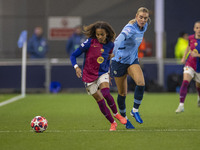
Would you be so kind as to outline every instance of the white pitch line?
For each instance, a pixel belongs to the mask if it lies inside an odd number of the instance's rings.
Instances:
[[[17,96],[7,100],[0,103],[0,107],[13,102],[21,99],[25,97],[24,95],[20,95],[18,96]]]
[[[121,130],[111,131],[114,132],[200,132],[200,129],[148,129],[150,130],[146,129],[140,129],[136,130],[138,129],[135,129],[131,130]],[[50,130],[46,129],[48,130],[43,132],[54,133],[63,133],[78,132],[76,133],[85,132],[111,132],[108,130]],[[22,133],[35,132],[32,130],[16,130],[12,131],[8,130],[0,130],[0,133]]]

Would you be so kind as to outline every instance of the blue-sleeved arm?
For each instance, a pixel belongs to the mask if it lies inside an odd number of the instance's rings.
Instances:
[[[80,47],[76,49],[77,50],[73,52],[70,57],[71,62],[73,66],[77,64],[76,59],[76,57],[79,57],[82,53],[87,51],[89,48],[91,43],[91,39],[90,38],[88,39],[80,45]]]
[[[114,43],[114,48],[113,53],[115,54],[120,46],[121,42],[125,40],[125,35],[122,31],[122,33],[120,33],[118,37],[116,39]]]
[[[80,48],[77,48],[76,51],[74,51],[70,57],[71,62],[73,67],[75,67],[73,66],[77,64],[76,59],[78,57],[83,53]]]

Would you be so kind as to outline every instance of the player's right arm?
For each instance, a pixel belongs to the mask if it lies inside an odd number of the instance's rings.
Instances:
[[[117,51],[120,46],[121,42],[125,40],[125,35],[122,33],[120,33],[118,37],[116,39],[114,43],[114,47],[113,54],[115,55]]]
[[[113,50],[114,56],[121,45],[122,42],[129,38],[134,34],[133,27],[132,28],[133,24],[137,21],[134,19],[130,21],[129,22],[125,27],[124,27],[122,31],[116,39],[114,43],[115,47],[114,45],[114,52]]]
[[[78,65],[76,59],[78,57],[84,52],[85,52],[89,49],[91,41],[91,39],[87,39],[84,43],[82,43],[80,47],[75,50],[77,51],[74,51],[70,57],[70,58],[72,65],[76,71],[76,74],[78,78],[81,78],[82,77],[82,73],[81,69]]]
[[[76,74],[78,78],[81,78],[82,74],[82,72],[76,61],[76,58],[80,56],[80,55],[84,52],[79,49],[81,48],[77,48],[76,51],[74,51],[70,57],[70,58],[72,65],[76,71]]]

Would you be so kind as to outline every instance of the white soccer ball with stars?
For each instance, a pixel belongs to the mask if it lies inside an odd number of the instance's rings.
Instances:
[[[45,117],[39,116],[34,117],[31,121],[31,126],[33,130],[34,131],[38,133],[43,132],[47,129],[48,125],[48,122]]]

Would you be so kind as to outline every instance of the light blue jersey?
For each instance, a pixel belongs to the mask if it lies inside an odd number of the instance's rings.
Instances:
[[[138,48],[140,45],[143,39],[144,33],[147,29],[148,24],[146,23],[142,30],[140,30],[140,29],[137,22],[133,23],[135,24],[128,24],[124,27],[122,31],[116,39],[114,43],[115,44],[114,51],[114,55],[115,55],[112,59],[112,60],[125,64],[132,64],[137,58],[138,60]]]

